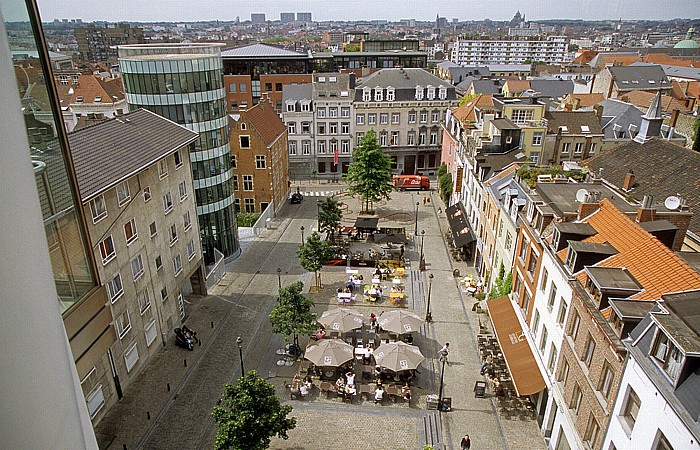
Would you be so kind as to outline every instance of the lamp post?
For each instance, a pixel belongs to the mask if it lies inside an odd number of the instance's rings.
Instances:
[[[278,280],[278,284],[280,291],[281,289],[281,268],[278,267],[277,270]]]
[[[442,367],[440,381],[438,400],[438,409],[442,408],[441,407],[442,401],[442,396],[444,384],[444,374],[445,368],[446,358],[442,358]]]
[[[416,205],[414,219],[415,224],[415,228],[414,235],[415,236],[417,237],[418,233],[418,212],[419,202],[416,202],[415,207]]]
[[[424,249],[424,242],[425,230],[421,230],[421,247],[420,252],[419,269],[422,271],[426,270],[425,269],[425,265],[423,249]]]
[[[300,227],[301,233],[301,244],[303,247],[304,243],[304,233],[305,227],[303,225]]]
[[[242,339],[239,335],[236,340],[238,346],[239,352],[240,361],[241,369],[241,376],[245,375],[243,363],[242,344]],[[444,363],[443,365],[443,371],[444,369]]]
[[[321,200],[317,200],[317,228],[319,233],[321,233],[320,222],[320,210]]]
[[[432,316],[430,308],[431,293],[432,283],[434,276],[432,273],[429,276],[429,287],[427,299],[427,306],[425,320],[428,323],[432,322]]]

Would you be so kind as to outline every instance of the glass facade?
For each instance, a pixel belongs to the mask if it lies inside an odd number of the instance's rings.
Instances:
[[[227,257],[235,253],[239,248],[236,228],[234,195],[231,183],[232,173],[224,83],[220,47],[216,44],[165,44],[161,45],[128,45],[119,47],[120,66],[123,76],[127,101],[131,110],[145,108],[199,133],[190,154],[205,263],[210,264],[215,261],[214,247]]]
[[[11,0],[0,0],[0,7],[2,11],[11,48],[26,130],[31,148],[31,157],[40,198],[42,213],[53,273],[62,313],[68,310],[97,285],[87,242],[75,180],[71,170],[72,165],[66,137],[54,86],[50,82],[53,78],[48,62],[49,60],[41,27],[35,16],[29,14],[26,6]]]

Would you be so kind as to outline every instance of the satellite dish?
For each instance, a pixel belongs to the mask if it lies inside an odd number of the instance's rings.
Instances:
[[[588,195],[588,191],[587,190],[582,188],[583,189],[579,189],[576,193],[576,200],[581,203],[584,203]]]
[[[666,198],[664,202],[664,206],[669,210],[675,210],[679,208],[681,204],[681,200],[678,197],[674,196],[670,196]]]

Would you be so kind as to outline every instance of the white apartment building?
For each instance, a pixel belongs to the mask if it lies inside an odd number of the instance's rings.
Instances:
[[[548,36],[540,39],[508,39],[496,40],[468,39],[461,36],[456,42],[452,49],[451,60],[460,65],[509,64],[522,64],[526,61],[539,62],[544,62],[548,64],[554,64],[568,62],[570,57],[568,53],[568,45],[566,36]]]
[[[306,179],[310,178],[315,165],[315,138],[314,105],[312,99],[312,84],[303,84],[299,85],[283,85],[283,101],[282,118],[288,130],[288,155],[290,180],[295,180],[299,178]]]

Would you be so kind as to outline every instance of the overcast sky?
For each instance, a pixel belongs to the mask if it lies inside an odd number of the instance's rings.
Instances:
[[[414,18],[420,20],[434,20],[437,14],[448,19],[477,20],[488,18],[494,20],[508,20],[519,10],[526,15],[527,20],[558,18],[604,19],[651,19],[700,18],[700,0],[461,0],[408,1],[404,0],[251,0],[87,0],[38,0],[43,21],[65,18],[80,18],[84,21],[141,21],[146,22],[163,21],[234,20],[238,15],[242,21],[249,20],[251,13],[265,13],[268,20],[279,20],[279,12],[311,12],[314,21],[333,20],[364,20],[377,19],[396,20],[406,18]],[[12,20],[11,16],[5,11],[5,20]]]

